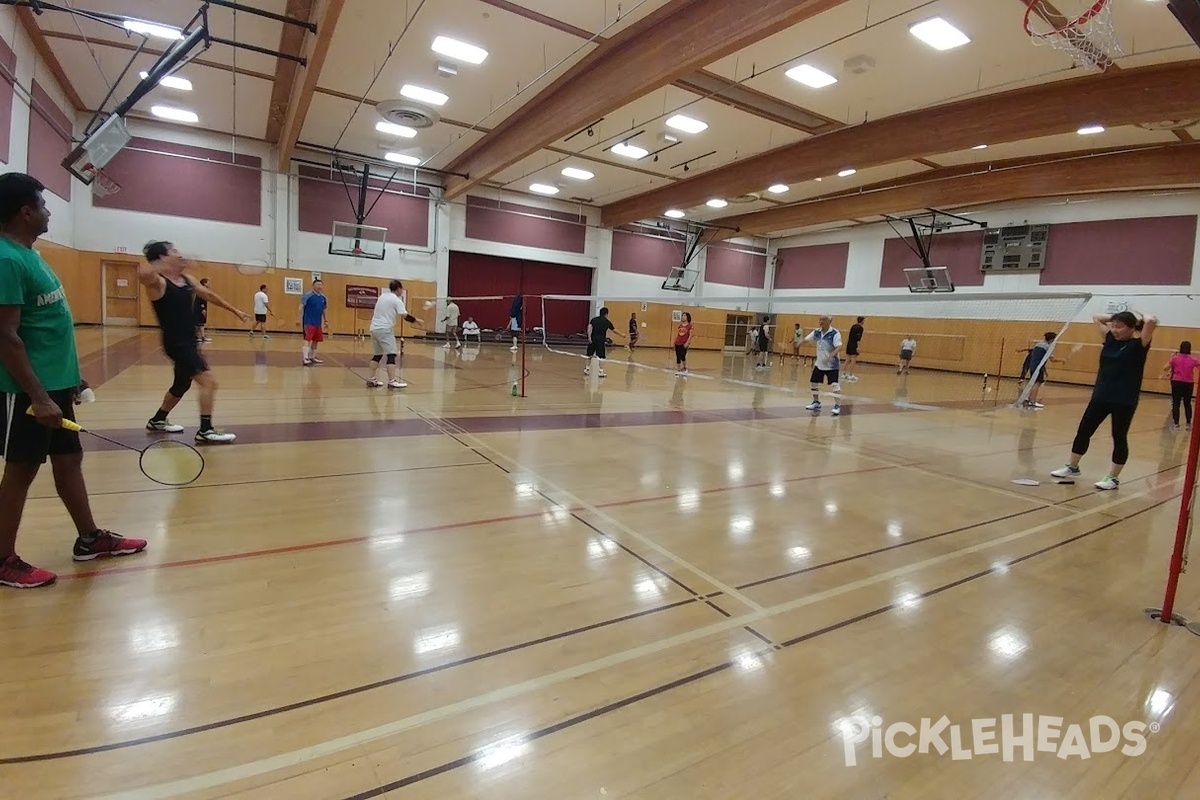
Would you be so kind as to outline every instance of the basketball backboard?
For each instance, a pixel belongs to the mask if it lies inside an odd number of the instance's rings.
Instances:
[[[124,119],[116,114],[109,116],[85,141],[78,145],[61,164],[65,168],[86,185],[91,185],[101,171],[129,142],[131,138]]]
[[[332,255],[380,260],[385,258],[387,228],[335,221],[328,252]]]
[[[906,268],[904,271],[911,293],[944,293],[956,291],[947,266],[935,266],[923,267]]]

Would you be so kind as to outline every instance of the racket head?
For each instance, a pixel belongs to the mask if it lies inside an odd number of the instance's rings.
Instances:
[[[164,439],[153,443],[142,450],[139,460],[139,466],[144,475],[150,480],[163,486],[185,486],[197,481],[205,467],[204,458],[197,449],[186,443],[176,440]]]

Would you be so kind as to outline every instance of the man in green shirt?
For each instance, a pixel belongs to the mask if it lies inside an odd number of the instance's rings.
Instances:
[[[29,565],[16,555],[15,544],[28,492],[41,466],[50,458],[56,490],[78,529],[72,557],[77,561],[142,552],[148,543],[144,540],[126,538],[99,528],[93,518],[82,472],[82,450],[79,434],[62,428],[63,419],[74,421],[73,407],[85,385],[81,378],[75,342],[73,318],[60,280],[32,247],[37,238],[48,230],[50,215],[43,198],[44,185],[23,173],[0,174],[0,450],[5,462],[0,487],[0,585],[25,589],[54,583],[55,573]]]

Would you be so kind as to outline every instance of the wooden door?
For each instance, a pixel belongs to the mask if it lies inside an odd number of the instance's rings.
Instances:
[[[139,312],[139,284],[137,278],[137,264],[128,262],[115,262],[105,261],[103,265],[105,288],[104,322],[109,325],[137,325]]]
[[[725,347],[740,350],[745,348],[751,318],[747,315],[728,314],[726,320]]]

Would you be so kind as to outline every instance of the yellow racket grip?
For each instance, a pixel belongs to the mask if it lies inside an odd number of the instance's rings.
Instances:
[[[83,428],[76,422],[64,418],[61,423],[61,428],[67,430],[75,432],[82,432]],[[35,416],[32,407],[28,407],[26,413],[30,416]]]

